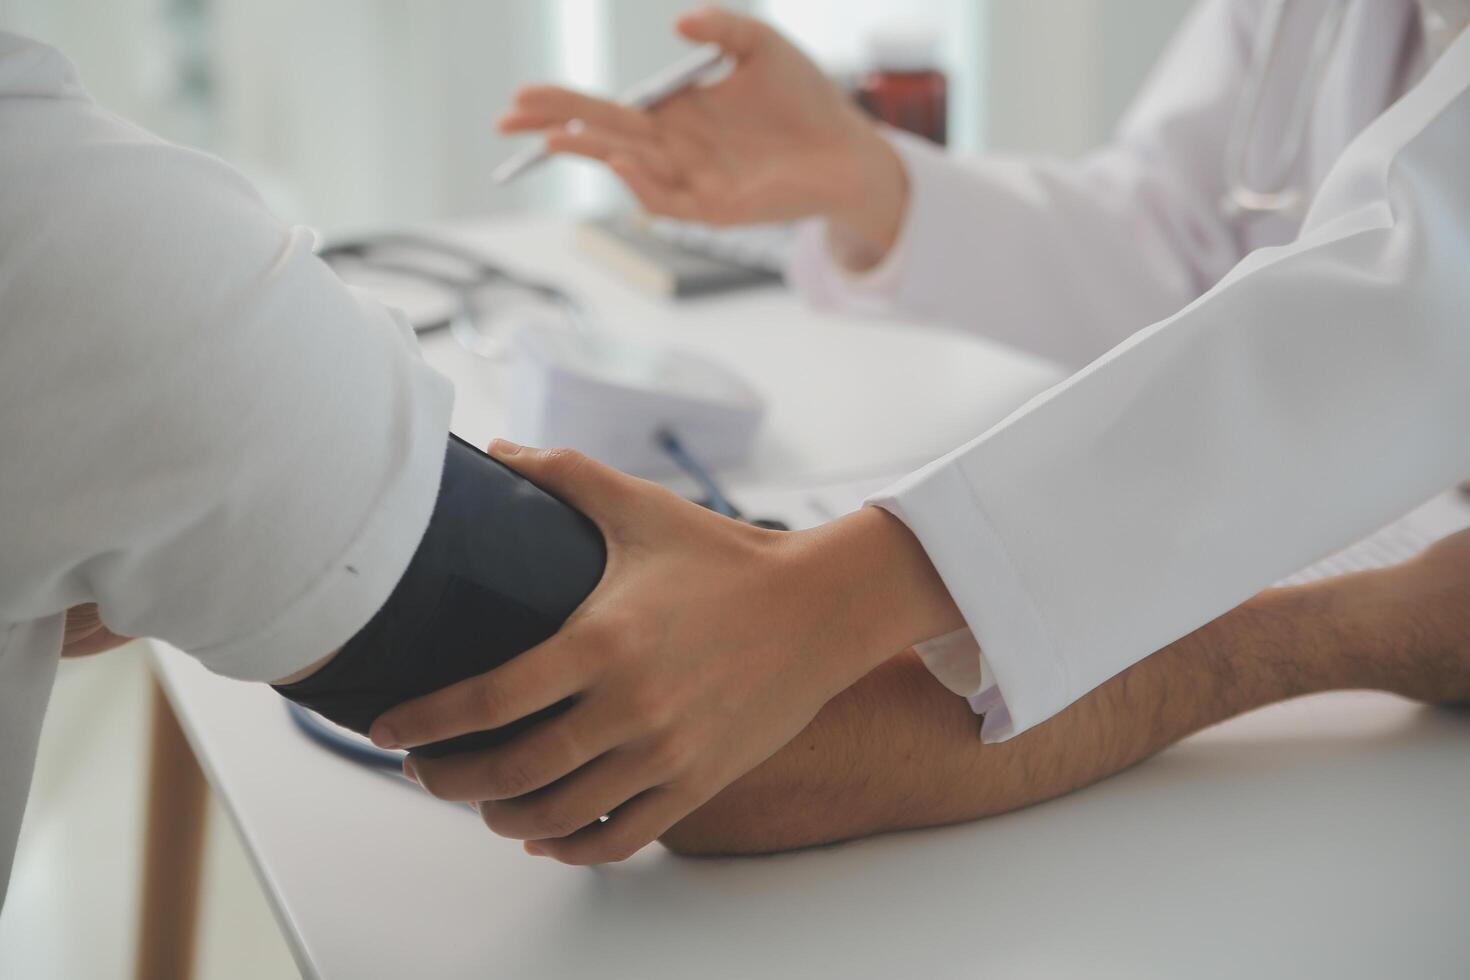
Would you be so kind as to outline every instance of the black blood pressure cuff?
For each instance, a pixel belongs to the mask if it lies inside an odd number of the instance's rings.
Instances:
[[[275,688],[284,696],[354,731],[365,733],[377,716],[394,705],[492,669],[551,636],[599,582],[605,565],[605,545],[599,531],[586,516],[451,434],[437,502],[425,534],[405,573],[384,606],[324,667],[304,680]],[[498,744],[563,704],[498,729],[465,735],[415,750],[431,757]]]

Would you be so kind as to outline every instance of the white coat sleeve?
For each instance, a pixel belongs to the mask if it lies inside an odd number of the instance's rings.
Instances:
[[[987,719],[987,738],[1008,737],[1046,719],[1099,684],[1281,578],[1374,530],[1470,472],[1470,169],[1470,34],[1440,59],[1428,77],[1351,143],[1323,184],[1297,243],[1255,252],[1198,301],[1137,335],[973,441],[874,498],[915,531],[962,611],[984,659],[963,664],[952,637],[939,676],[980,707],[1005,707]]]
[[[1256,6],[1251,0],[1209,0],[1196,9],[1175,38],[1109,145],[1079,161],[954,157],[925,141],[899,133],[890,135],[909,176],[910,198],[898,242],[880,267],[860,276],[848,273],[831,256],[824,222],[806,222],[799,232],[787,278],[815,304],[869,313],[891,312],[953,325],[1075,367],[1089,362],[1133,332],[1181,308],[1207,289],[1244,256],[1239,234],[1221,214],[1223,142],[1249,60]]]
[[[4,36],[4,70],[26,73],[0,105],[0,132],[11,134],[0,154],[0,298],[5,314],[0,349],[0,623],[32,623],[92,600],[114,633],[162,638],[189,651],[217,672],[248,680],[278,679],[327,654],[355,633],[387,598],[417,547],[436,499],[451,404],[450,385],[423,362],[403,318],[349,289],[313,254],[314,234],[279,223],[244,179],[215,158],[156,139],[98,109],[81,91],[59,54]]]

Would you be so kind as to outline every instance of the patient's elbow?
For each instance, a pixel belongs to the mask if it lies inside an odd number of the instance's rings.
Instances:
[[[672,853],[685,857],[707,857],[718,856],[729,853],[729,841],[720,835],[707,833],[703,828],[688,828],[682,822],[670,828],[658,839]]]
[[[691,857],[751,855],[783,851],[826,842],[826,837],[819,831],[820,821],[804,827],[803,814],[812,815],[799,794],[765,783],[759,770],[732,785],[667,830],[658,840],[674,854]]]
[[[852,823],[834,819],[827,808],[817,805],[798,792],[769,792],[770,788],[738,782],[669,829],[658,839],[668,850],[685,857],[707,857],[769,854],[828,844],[889,829],[885,826]]]
[[[747,823],[743,828],[740,821],[730,816],[717,799],[685,817],[662,834],[658,840],[671,852],[686,857],[708,857],[758,853],[760,849],[750,847],[749,835],[753,828]]]

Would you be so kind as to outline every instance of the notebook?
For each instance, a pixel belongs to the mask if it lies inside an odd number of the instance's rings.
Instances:
[[[578,227],[576,242],[585,253],[636,287],[663,297],[686,298],[781,282],[784,257],[778,252],[785,230],[773,230],[771,226],[723,229],[661,219],[649,219],[630,214],[618,214],[586,222]]]

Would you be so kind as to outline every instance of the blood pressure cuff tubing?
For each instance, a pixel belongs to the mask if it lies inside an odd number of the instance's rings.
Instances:
[[[599,582],[605,565],[605,544],[597,528],[581,513],[467,443],[451,435],[437,501],[426,532],[403,577],[383,607],[324,667],[302,681],[276,687],[281,694],[356,732],[365,733],[377,716],[392,706],[494,668],[551,636]],[[415,750],[434,757],[498,744],[546,715],[565,708],[565,701],[503,728],[464,735]]]

